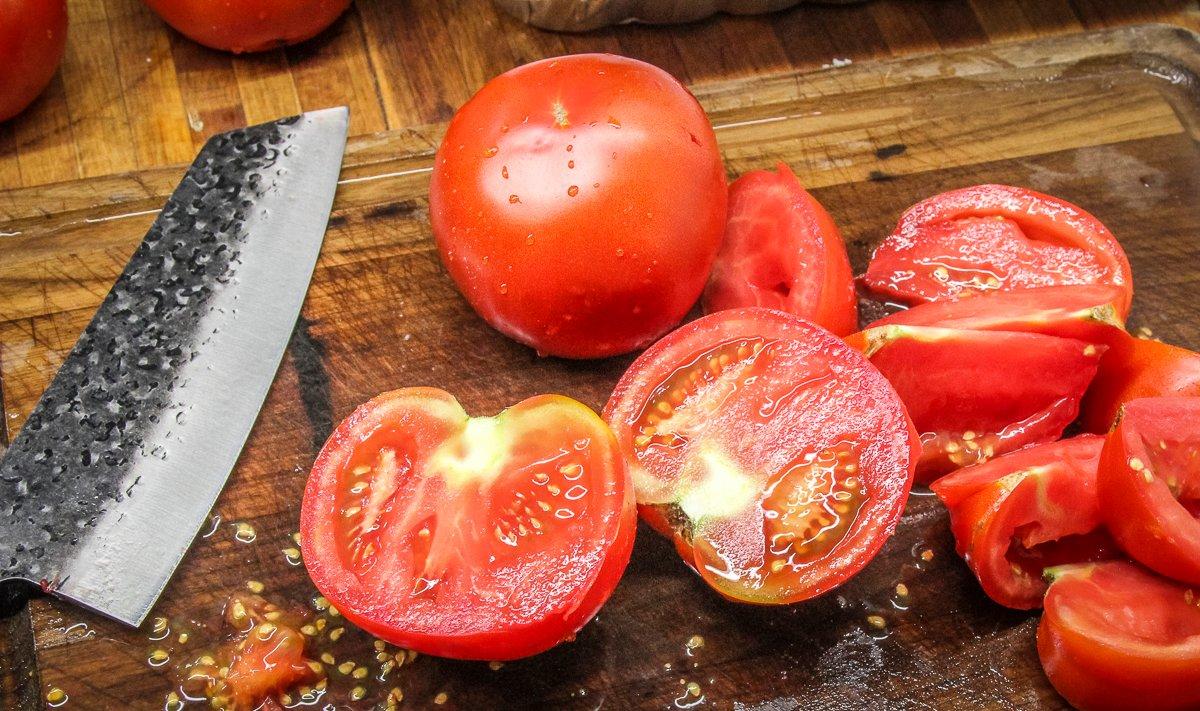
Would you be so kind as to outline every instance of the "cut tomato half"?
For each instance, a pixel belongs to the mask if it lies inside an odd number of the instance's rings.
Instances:
[[[865,330],[846,340],[869,357],[900,394],[921,437],[923,449],[916,480],[924,484],[959,467],[979,463],[1000,454],[1026,446],[1056,440],[1077,415],[1080,400],[1093,377],[1105,346],[1035,333],[991,332],[904,325],[889,325]]]
[[[388,642],[434,655],[469,659],[506,660],[541,652],[574,635],[609,597],[629,559],[637,519],[627,469],[608,426],[589,408],[567,397],[548,395],[530,398],[494,417],[470,418],[450,394],[433,388],[409,388],[386,393],[361,406],[337,428],[318,457],[307,485],[301,515],[303,559],[317,588],[352,622]]]
[[[722,244],[703,298],[705,313],[740,307],[761,306],[791,313],[822,326],[842,337],[858,329],[857,306],[853,276],[842,236],[827,211],[804,188],[788,166],[780,162],[775,172],[760,170],[744,174],[730,186],[728,219]]]
[[[934,482],[931,487],[949,510],[956,548],[978,579],[985,593],[997,603],[1020,610],[1040,607],[1046,586],[1041,575],[1046,567],[1113,557],[1117,550],[1102,528],[1096,493],[1096,473],[1104,439],[1090,434],[1070,439],[1031,447],[962,469]]]
[[[1105,433],[1110,430],[1121,405],[1134,399],[1169,396],[1200,396],[1200,353],[1156,341],[1125,335],[1110,342],[1111,347],[1102,360],[1099,371],[1083,402],[1081,422],[1084,428],[1090,432]]]
[[[1064,567],[1048,571],[1052,581],[1045,599],[1045,612],[1037,631],[1037,646],[1043,669],[1054,688],[1080,711],[1192,711],[1200,707],[1200,593],[1164,579],[1126,561]]]
[[[1115,539],[1131,557],[1161,574],[1200,586],[1200,409],[1200,397],[1140,398],[1124,404],[1105,446],[1099,477],[1099,492],[1102,513]]]
[[[826,330],[790,314],[759,308],[719,311],[680,328],[642,354],[620,380],[604,412],[631,467],[641,515],[653,528],[673,539],[680,554],[716,591],[731,599],[762,604],[789,603],[811,598],[841,584],[868,563],[894,530],[910,488],[920,442],[893,388],[864,358]]]
[[[885,298],[912,304],[958,297],[971,292],[1005,290],[1068,284],[1108,284],[1122,289],[1119,314],[1123,320],[1128,314],[1133,294],[1131,266],[1118,241],[1102,223],[1084,210],[1063,200],[1026,189],[1001,185],[980,185],[943,193],[922,201],[905,212],[893,233],[877,248],[863,282],[873,292]]]

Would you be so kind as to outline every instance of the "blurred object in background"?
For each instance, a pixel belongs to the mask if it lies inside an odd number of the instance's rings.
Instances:
[[[168,24],[192,40],[211,48],[239,53],[264,51],[298,43],[314,37],[334,22],[349,6],[349,0],[201,0],[144,0],[146,4]]]
[[[67,15],[66,0],[0,0],[0,121],[4,121],[23,111],[47,86],[55,74],[64,54],[67,34]]]
[[[608,25],[632,22],[663,24],[687,22],[699,20],[719,12],[734,14],[755,14],[777,11],[809,0],[496,0],[497,4],[521,20],[542,28],[561,31],[587,31]],[[817,0],[827,4],[845,4],[859,2],[864,0]]]

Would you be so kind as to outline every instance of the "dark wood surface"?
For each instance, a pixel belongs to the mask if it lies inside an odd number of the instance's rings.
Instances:
[[[905,206],[940,190],[988,180],[1024,185],[1062,196],[1096,213],[1120,237],[1132,260],[1137,287],[1134,322],[1168,341],[1200,348],[1197,290],[1200,285],[1200,151],[1198,147],[1200,44],[1186,31],[1160,26],[1033,41],[881,63],[862,63],[802,76],[789,73],[697,85],[694,91],[711,114],[731,175],[786,160],[834,215],[847,239],[857,271]],[[583,363],[540,358],[487,327],[466,305],[440,267],[427,224],[427,171],[442,128],[435,124],[353,139],[322,256],[289,352],[242,458],[214,510],[220,522],[193,547],[154,611],[191,636],[162,668],[149,665],[151,629],[130,630],[45,597],[0,627],[5,705],[35,709],[52,687],[68,694],[67,708],[163,708],[175,662],[200,653],[217,634],[210,626],[226,595],[262,580],[268,600],[304,607],[314,593],[302,569],[287,560],[306,472],[333,423],[378,391],[409,385],[445,386],[474,414],[492,413],[536,392],[562,392],[599,409],[629,358]],[[987,601],[953,550],[943,510],[929,495],[914,495],[897,535],[864,572],[842,588],[806,605],[759,609],[722,601],[681,563],[664,540],[641,529],[630,568],[609,603],[572,644],[501,668],[422,657],[391,674],[387,683],[367,682],[370,700],[398,685],[409,708],[509,708],[670,708],[702,701],[705,708],[781,711],[786,709],[1059,708],[1063,705],[1041,674],[1032,643],[1037,615],[1007,611]],[[176,167],[0,193],[0,376],[7,433],[15,433],[183,171]],[[370,638],[351,630],[335,642],[322,635],[317,648],[377,669]],[[354,682],[334,671],[326,699],[342,708],[369,708],[346,699]],[[235,540],[238,522],[255,528],[253,544]],[[909,587],[908,610],[895,608],[898,583]],[[876,613],[889,623],[881,633],[866,622]],[[698,683],[702,697],[688,696],[688,682]],[[688,652],[694,634],[706,644]]]

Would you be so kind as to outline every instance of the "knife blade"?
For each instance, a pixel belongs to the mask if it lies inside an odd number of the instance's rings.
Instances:
[[[207,141],[0,462],[0,581],[23,579],[101,614],[134,626],[140,626],[196,535],[237,460],[273,380],[300,311],[327,226],[345,145],[348,111],[343,106],[217,135]]]

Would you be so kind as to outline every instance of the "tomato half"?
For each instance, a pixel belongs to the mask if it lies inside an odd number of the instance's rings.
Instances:
[[[637,520],[627,468],[609,429],[593,411],[568,397],[548,395],[530,398],[493,417],[470,418],[448,392],[429,388],[409,388],[386,393],[361,406],[336,429],[317,459],[307,485],[300,517],[304,561],[317,588],[352,622],[384,640],[433,655],[499,661],[542,652],[578,632],[610,595],[629,559]]]
[[[980,185],[942,193],[918,203],[905,212],[893,233],[877,248],[863,281],[867,287],[881,296],[911,304],[956,297],[974,291],[1009,290],[1048,285],[1101,283],[1117,286],[1123,291],[1119,313],[1122,319],[1128,315],[1133,293],[1131,268],[1120,244],[1098,219],[1078,207],[1060,199],[1026,189],[1001,185]]]
[[[674,540],[681,557],[713,588],[730,599],[763,604],[791,603],[814,597],[846,581],[870,561],[894,530],[910,489],[919,442],[901,402],[887,382],[863,357],[824,329],[786,313],[759,308],[720,311],[683,326],[643,353],[622,377],[604,411],[631,466],[640,511],[649,525]]]
[[[1131,557],[1161,574],[1200,586],[1200,397],[1141,398],[1124,404],[1105,446],[1099,478],[1100,503],[1104,517],[1115,539]]]
[[[1089,565],[1070,566],[1050,571],[1053,580],[1045,599],[1045,611],[1037,632],[1037,647],[1044,671],[1055,689],[1080,711],[1185,711],[1200,708],[1200,593],[1160,578],[1129,562],[1109,562]]]
[[[867,355],[899,393],[922,439],[923,449],[916,480],[924,484],[954,469],[973,464],[1025,446],[1056,440],[1077,415],[1081,398],[1095,373],[1105,346],[1035,333],[993,332],[889,324],[855,334],[846,341]]]
[[[1081,422],[1086,430],[1097,433],[1105,433],[1110,430],[1122,404],[1138,398],[1170,396],[1200,396],[1200,353],[1160,342],[1126,335],[1110,341],[1110,349],[1103,358],[1098,373],[1083,402]]]
[[[1046,587],[1041,574],[1046,567],[1111,557],[1116,549],[1102,528],[1096,492],[1096,474],[1104,439],[1090,434],[1070,439],[1026,448],[975,466],[965,467],[934,482],[930,487],[948,508],[958,553],[963,556],[987,595],[999,604],[1018,609],[1039,608]]]
[[[31,104],[50,82],[62,60],[66,46],[68,18],[66,0],[2,0],[0,4],[0,121],[4,121],[18,114]]]
[[[674,78],[652,65],[619,56],[590,54],[547,59],[516,68],[490,81],[453,117],[436,157],[430,188],[430,218],[443,264],[474,309],[495,328],[544,354],[581,358],[611,356],[644,347],[678,323],[699,297],[720,244],[726,216],[727,193],[724,168],[711,125],[694,97]]]
[[[704,295],[705,313],[746,306],[760,306],[792,313],[826,328],[841,337],[858,330],[856,294],[849,259],[840,232],[826,210],[805,190],[789,167],[781,162],[774,172],[762,170],[749,172],[736,180],[729,188],[729,212],[723,242]]]
[[[196,42],[212,48],[239,53],[264,51],[305,41],[315,36],[332,24],[349,6],[351,0],[221,0],[142,0],[163,20],[184,35]]]

